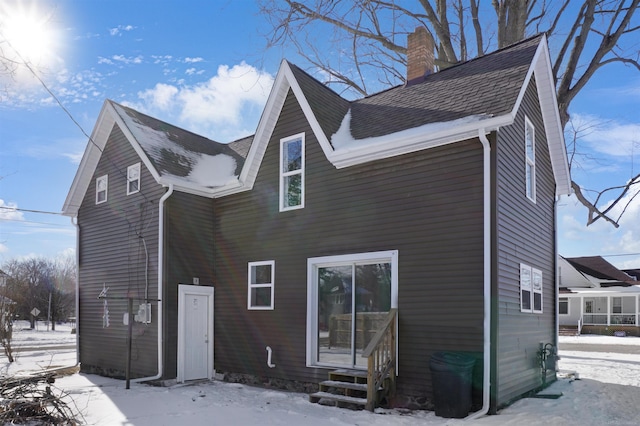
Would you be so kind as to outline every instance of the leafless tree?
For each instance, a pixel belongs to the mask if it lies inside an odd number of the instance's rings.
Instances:
[[[8,360],[10,363],[14,362],[12,343],[13,322],[15,313],[16,303],[12,300],[0,294],[0,343]]]
[[[16,302],[16,313],[22,318],[29,318],[31,325],[31,329],[35,327],[35,317],[30,313],[35,307],[42,313],[41,317],[49,319],[54,330],[56,321],[65,319],[74,314],[75,286],[75,262],[71,259],[64,259],[30,258],[23,260],[12,260],[6,263],[3,268],[9,276],[7,280],[7,295]]]
[[[478,0],[417,0],[413,1],[379,0],[261,0],[261,10],[270,20],[271,28],[267,36],[269,46],[281,45],[294,46],[311,67],[320,70],[328,76],[326,82],[351,95],[363,96],[386,87],[403,83],[406,64],[406,35],[419,26],[425,26],[436,40],[436,64],[440,69],[519,41],[530,35],[545,32],[549,38],[553,54],[553,72],[557,85],[557,96],[562,125],[569,123],[569,105],[602,67],[618,63],[640,70],[638,41],[638,18],[636,14],[640,0],[586,0],[582,2],[565,0],[492,0],[489,5]],[[612,211],[629,194],[638,194],[639,174],[619,186],[596,191],[585,189],[574,181],[572,185],[575,195],[588,210],[588,225],[602,218],[618,228],[620,219],[609,216]],[[615,202],[605,205],[602,196],[616,190]]]

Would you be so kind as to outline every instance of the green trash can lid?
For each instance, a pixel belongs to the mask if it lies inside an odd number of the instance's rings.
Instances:
[[[472,357],[463,353],[457,352],[446,352],[437,352],[432,355],[432,361],[448,365],[452,365],[466,367],[471,366],[475,363],[475,359]]]

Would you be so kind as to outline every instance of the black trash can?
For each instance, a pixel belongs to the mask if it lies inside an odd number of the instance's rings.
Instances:
[[[461,353],[451,352],[436,352],[431,356],[430,363],[430,368],[432,379],[432,386],[435,410],[435,415],[446,418],[463,418],[467,416],[471,408],[472,402],[472,383],[473,369],[475,362],[475,358]]]

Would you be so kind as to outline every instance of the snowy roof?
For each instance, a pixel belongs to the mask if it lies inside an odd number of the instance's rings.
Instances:
[[[181,183],[188,186],[207,188],[217,188],[236,182],[242,166],[244,158],[226,144],[219,143],[156,119],[124,106],[118,104],[112,101],[108,101],[121,119],[124,124],[143,151],[162,181],[174,183]]]
[[[251,137],[227,144],[217,142],[139,112],[110,100],[106,100],[97,121],[63,207],[63,215],[76,216],[93,175],[114,126],[118,125],[157,183],[167,186],[173,185],[175,190],[210,197],[216,196],[216,191],[240,186],[238,178],[243,166],[247,150],[246,145],[251,142]]]
[[[518,98],[541,41],[541,36],[535,36],[514,45],[431,74],[427,75],[422,83],[396,87],[354,102],[351,106],[352,118],[351,132],[355,139],[363,139],[393,133],[434,123],[446,123],[481,115],[485,117],[501,116],[510,113],[518,102]]]
[[[612,286],[593,288],[577,288],[573,287],[569,288],[562,288],[560,291],[561,294],[574,294],[585,295],[602,296],[609,295],[615,293],[626,293],[634,295],[640,294],[640,285],[630,285],[622,286]]]
[[[423,82],[406,86],[399,86],[359,100],[348,101],[293,64],[283,61],[254,136],[250,136],[228,144],[219,143],[171,125],[111,101],[106,101],[97,123],[88,146],[63,208],[64,215],[75,215],[104,146],[114,123],[118,123],[159,184],[172,185],[178,190],[211,197],[218,197],[252,189],[265,152],[287,96],[293,93],[327,159],[338,169],[478,137],[513,123],[528,85],[535,81],[538,93],[558,195],[570,193],[570,177],[546,38],[542,34],[492,53],[426,76]]]
[[[539,35],[495,52],[426,76],[423,82],[406,86],[399,86],[359,100],[347,101],[296,66],[283,60],[240,178],[244,189],[251,188],[282,107],[289,93],[293,93],[328,160],[338,168],[396,156],[477,137],[513,123],[528,85],[533,82],[537,87],[558,195],[570,193],[570,177],[551,68],[551,64],[545,35]]]

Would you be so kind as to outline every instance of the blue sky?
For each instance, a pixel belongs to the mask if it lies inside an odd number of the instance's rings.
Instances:
[[[126,104],[161,119],[222,142],[253,134],[281,59],[285,58],[306,68],[294,51],[279,48],[265,49],[266,18],[259,15],[256,2],[248,0],[193,1],[134,0],[50,1],[24,2],[0,0],[0,30],[9,31],[7,16],[30,15],[41,19],[47,32],[21,37],[40,41],[14,41],[29,57],[42,79],[87,134],[92,131],[105,98]],[[19,69],[12,80],[0,74],[0,265],[10,259],[36,255],[51,257],[74,251],[75,229],[68,218],[52,214],[10,210],[3,207],[46,212],[60,212],[88,139],[25,67]],[[574,168],[576,179],[587,186],[599,187],[608,182],[623,182],[640,169],[640,72],[618,66],[604,69],[572,105],[571,113],[577,124],[590,130],[582,133],[583,150],[591,155],[580,159],[580,168]],[[621,267],[640,267],[640,199],[628,209],[618,230],[603,222],[585,228],[586,212],[573,198],[561,199],[558,230],[560,253],[567,256],[606,255],[607,260]],[[628,256],[607,256],[634,253]]]

